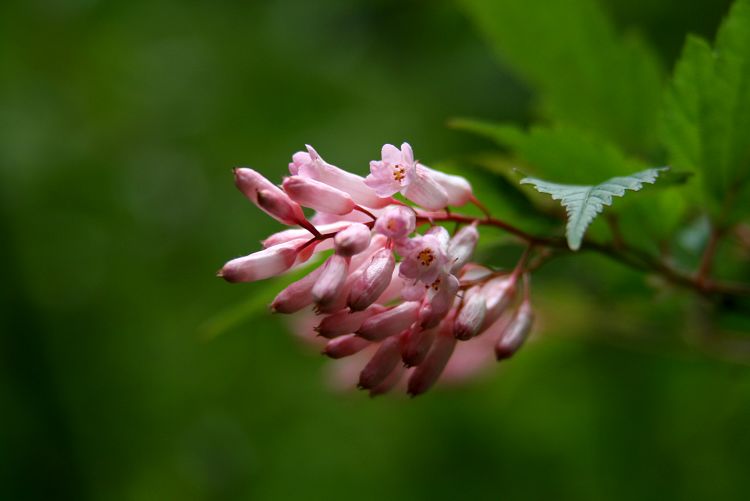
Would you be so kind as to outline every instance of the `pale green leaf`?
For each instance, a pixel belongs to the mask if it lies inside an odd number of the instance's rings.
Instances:
[[[641,189],[644,183],[654,184],[661,171],[668,168],[652,168],[624,177],[615,177],[596,185],[569,185],[553,183],[535,178],[525,178],[519,181],[523,184],[532,184],[537,191],[551,195],[554,200],[560,200],[568,215],[568,221],[566,229],[566,235],[569,247],[573,250],[578,250],[587,227],[602,210],[606,206],[612,205],[613,196],[622,197],[627,190],[637,191]]]

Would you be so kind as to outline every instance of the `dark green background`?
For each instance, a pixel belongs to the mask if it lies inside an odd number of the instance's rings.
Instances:
[[[228,285],[212,275],[226,259],[257,249],[259,240],[278,227],[235,192],[230,167],[247,164],[278,180],[293,152],[310,142],[331,162],[363,173],[384,142],[411,141],[420,159],[436,162],[492,146],[444,126],[451,116],[472,116],[525,123],[533,119],[533,93],[497,63],[460,8],[448,0],[414,2],[337,0],[256,2],[21,0],[0,3],[0,329],[0,499],[200,500],[209,499],[746,499],[750,480],[750,372],[745,365],[657,341],[678,335],[686,319],[666,316],[641,277],[601,259],[559,260],[540,273],[537,301],[541,319],[538,338],[508,364],[461,388],[438,389],[417,400],[334,393],[325,385],[324,360],[295,340],[281,320],[262,314],[207,342],[198,327],[218,312],[260,293],[272,297],[264,284]],[[604,3],[620,29],[639,29],[671,67],[688,30],[712,37],[728,1],[638,1],[612,0]]]

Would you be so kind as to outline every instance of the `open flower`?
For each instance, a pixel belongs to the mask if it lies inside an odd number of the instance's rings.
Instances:
[[[418,163],[409,144],[383,146],[380,160],[371,162],[367,179],[329,164],[309,145],[306,151],[295,153],[289,166],[290,174],[280,188],[252,169],[235,169],[235,182],[246,197],[279,222],[291,227],[273,234],[263,241],[263,250],[227,262],[218,274],[229,282],[246,282],[273,277],[329,251],[307,274],[282,290],[271,303],[271,311],[307,317],[302,333],[324,343],[323,352],[332,359],[345,358],[346,371],[354,369],[350,383],[379,396],[404,382],[411,396],[425,392],[446,374],[470,374],[494,354],[499,360],[511,356],[527,338],[533,319],[526,286],[521,306],[515,306],[520,264],[512,274],[502,274],[470,262],[479,237],[478,220],[450,233],[439,221],[467,222],[467,215],[452,219],[447,207],[475,201],[469,183],[459,176],[445,174]],[[317,211],[307,220],[302,206]],[[397,192],[406,197],[407,203],[392,198]],[[426,231],[418,232],[423,224],[430,223]]]

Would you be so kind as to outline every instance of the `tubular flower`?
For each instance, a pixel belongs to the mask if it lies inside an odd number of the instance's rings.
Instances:
[[[306,338],[323,342],[322,353],[333,359],[347,359],[336,364],[359,364],[350,383],[377,396],[401,385],[412,396],[425,392],[440,380],[473,373],[494,357],[502,360],[514,354],[527,338],[533,321],[527,280],[522,300],[516,300],[518,279],[525,269],[526,252],[512,273],[494,272],[472,261],[483,220],[460,215],[455,218],[448,208],[472,202],[482,209],[466,179],[435,170],[418,163],[408,142],[399,148],[388,144],[381,148],[381,159],[370,163],[370,174],[365,178],[327,163],[311,146],[294,154],[289,165],[290,174],[279,188],[253,169],[241,168],[234,170],[236,185],[248,199],[279,222],[290,226],[265,238],[260,251],[227,262],[217,274],[230,282],[248,282],[280,275],[309,261],[315,263],[306,274],[282,290],[271,303],[271,311],[306,318],[300,331]],[[308,219],[303,212],[302,206],[317,211]]]

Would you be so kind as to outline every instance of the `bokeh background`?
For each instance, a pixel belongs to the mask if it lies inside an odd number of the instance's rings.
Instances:
[[[234,313],[273,297],[267,284],[228,285],[213,276],[226,259],[252,251],[263,236],[277,228],[235,190],[230,168],[246,164],[279,179],[292,153],[310,142],[331,162],[363,173],[384,142],[410,141],[423,161],[437,162],[493,148],[491,144],[445,127],[450,117],[471,116],[526,124],[534,119],[534,92],[496,58],[460,5],[451,1],[280,0],[271,2],[187,1],[5,0],[0,5],[0,293],[0,499],[188,500],[241,499],[747,499],[750,444],[750,372],[744,362],[666,343],[685,323],[671,309],[652,304],[653,293],[641,276],[595,257],[557,261],[540,272],[537,303],[542,321],[537,339],[508,363],[461,387],[440,388],[415,400],[332,391],[325,378],[327,362],[291,335],[284,321],[263,313],[232,322]],[[688,31],[711,38],[730,3],[724,0],[606,0],[601,3],[619,30],[638,31],[671,68]],[[228,325],[219,336],[204,327],[218,320]]]

